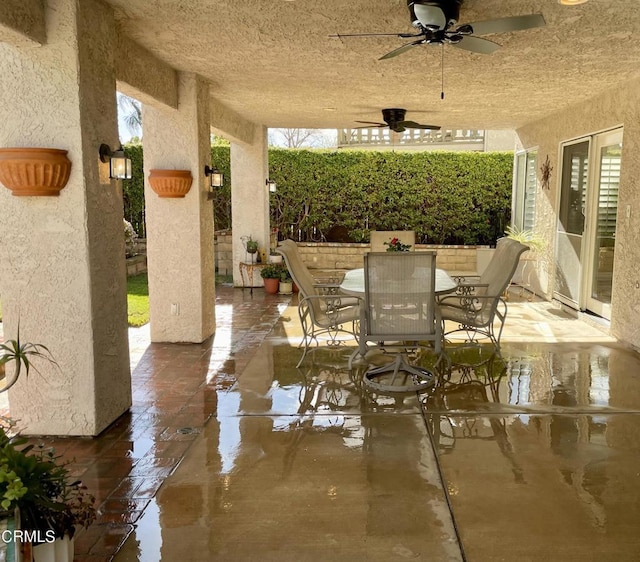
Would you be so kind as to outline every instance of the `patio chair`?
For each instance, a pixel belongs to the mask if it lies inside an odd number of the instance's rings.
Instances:
[[[444,340],[453,333],[462,332],[466,334],[465,342],[475,344],[479,338],[488,338],[500,356],[500,340],[507,314],[507,305],[504,295],[516,270],[520,257],[529,247],[513,239],[503,238],[498,241],[494,255],[481,276],[476,277],[472,276],[461,278],[455,295],[439,297],[438,303],[443,325]],[[446,331],[444,324],[447,320],[458,325],[453,329]],[[496,332],[495,322],[499,324]]]
[[[384,243],[389,243],[393,238],[397,238],[400,242],[411,246],[410,251],[413,251],[415,247],[415,231],[370,231],[370,252],[385,252],[388,246]]]
[[[372,252],[365,255],[365,299],[360,323],[359,346],[350,359],[349,367],[357,354],[364,357],[368,351],[367,342],[375,342],[377,347],[385,349],[400,348],[401,352],[397,354],[394,361],[386,365],[368,370],[364,375],[364,383],[379,391],[386,392],[404,392],[428,389],[435,383],[434,374],[429,370],[409,363],[402,354],[409,349],[420,349],[428,344],[439,357],[441,350],[441,325],[435,303],[435,252]]]
[[[339,334],[344,333],[357,339],[357,327],[359,319],[359,299],[338,294],[339,283],[335,280],[325,280],[318,282],[309,271],[298,252],[297,244],[292,240],[283,240],[275,250],[284,257],[285,263],[294,282],[299,290],[298,312],[303,332],[303,340],[301,344],[305,349],[296,367],[300,367],[312,345],[319,345],[319,336],[328,336],[328,345],[333,346],[341,345],[343,341],[337,338]]]

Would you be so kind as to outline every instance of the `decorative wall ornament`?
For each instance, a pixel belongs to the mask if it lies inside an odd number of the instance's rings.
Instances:
[[[190,170],[171,170],[151,169],[149,177],[149,183],[153,191],[157,193],[160,198],[182,198],[188,193],[192,184],[192,176]]]
[[[58,196],[60,192],[66,185],[70,176],[71,162],[67,157],[67,150],[48,148],[22,147],[15,147],[11,148],[0,148],[0,182],[10,190],[14,196]]]
[[[550,189],[550,184],[549,186],[551,175],[553,168],[550,164],[549,156],[547,155],[545,160],[541,166],[540,170],[541,172],[541,185],[543,189]]]

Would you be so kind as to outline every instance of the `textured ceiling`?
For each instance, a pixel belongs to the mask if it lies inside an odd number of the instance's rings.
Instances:
[[[355,120],[380,120],[382,107],[408,108],[407,118],[451,128],[512,129],[599,93],[640,73],[640,5],[638,0],[590,0],[581,6],[562,6],[555,0],[465,0],[460,11],[460,23],[541,12],[547,23],[546,27],[485,37],[503,46],[491,55],[474,54],[449,45],[444,47],[444,100],[440,100],[442,47],[423,44],[396,58],[381,61],[377,58],[411,40],[388,37],[330,39],[329,34],[375,32],[412,32],[405,0],[109,0],[123,32],[176,69],[198,73],[211,82],[211,95],[249,120],[272,127],[340,128],[357,126]]]

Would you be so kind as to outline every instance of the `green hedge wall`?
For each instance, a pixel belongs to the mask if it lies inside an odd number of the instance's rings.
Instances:
[[[510,218],[513,160],[513,153],[432,152],[312,151],[271,148],[269,152],[269,178],[277,182],[278,192],[271,195],[271,224],[287,236],[308,240],[318,240],[336,225],[344,226],[354,242],[367,241],[369,230],[415,230],[418,241],[437,244],[493,244],[502,235]],[[229,179],[229,147],[213,147],[212,162],[225,172],[225,187],[216,203],[216,228],[230,228]]]
[[[271,148],[269,152],[269,178],[277,182],[278,190],[271,197],[271,225],[278,228],[283,235],[303,240],[320,240],[332,227],[341,226],[353,242],[367,242],[369,230],[415,230],[420,242],[439,244],[493,244],[503,233],[510,220],[513,153],[323,151],[281,149]],[[142,153],[140,146],[126,146],[126,151],[133,159],[134,179],[125,183],[125,216],[142,236],[139,225],[143,224]],[[217,191],[214,207],[215,229],[231,229],[231,208],[229,146],[213,146],[211,163],[225,174],[225,186]]]
[[[144,213],[144,185],[143,156],[142,145],[131,143],[124,146],[125,153],[132,161],[132,180],[123,180],[124,218],[131,223],[139,237],[146,237]]]

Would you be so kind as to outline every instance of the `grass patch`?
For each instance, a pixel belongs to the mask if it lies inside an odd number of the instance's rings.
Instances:
[[[147,273],[138,275],[127,278],[127,294],[128,316],[128,325],[132,327],[139,327],[149,322],[149,294]]]

